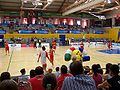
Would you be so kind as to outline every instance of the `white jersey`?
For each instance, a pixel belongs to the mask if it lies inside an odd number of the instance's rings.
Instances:
[[[47,52],[42,50],[40,53],[41,57],[41,64],[46,64],[46,62]]]

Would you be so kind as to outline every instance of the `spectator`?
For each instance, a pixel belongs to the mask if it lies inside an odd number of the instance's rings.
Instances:
[[[102,83],[102,78],[101,74],[98,73],[99,69],[98,71],[98,66],[99,65],[96,64],[92,65],[92,70],[93,72],[92,77],[94,80],[97,88],[98,84],[100,84]]]
[[[64,65],[62,65],[61,70],[61,75],[58,77],[57,82],[58,80],[57,90],[61,90],[62,85],[65,78],[73,75],[67,73],[67,71],[68,71],[66,66]]]
[[[110,74],[109,70],[110,72],[110,67],[113,65],[111,63],[107,63],[106,65],[106,69],[103,79],[104,77],[104,81],[113,77],[110,76]]]
[[[56,67],[56,72],[52,73],[57,77],[55,78],[58,78],[60,74],[59,69],[59,67]]]
[[[72,62],[70,65],[70,71],[73,76],[69,77],[66,77],[63,83],[62,88],[61,90],[96,90],[95,82],[94,81],[90,76],[86,75],[84,75],[84,72],[82,64],[80,61],[75,61],[77,62]]]
[[[102,75],[103,77],[103,69],[102,68],[98,68],[98,73]]]
[[[105,74],[109,74],[110,67],[113,65],[111,63],[107,63],[106,65],[106,69]]]
[[[56,85],[57,87],[57,82],[56,78],[54,74],[49,73],[44,76],[42,84],[45,89],[46,90],[55,90]]]
[[[47,72],[50,73],[52,73],[52,69],[50,67]]]
[[[103,75],[103,70],[100,65],[101,64],[97,64],[98,72],[99,74]]]
[[[31,69],[33,70],[30,70],[30,78],[31,78],[35,77],[36,73],[35,74],[35,70]]]
[[[23,69],[20,70],[21,74],[22,75],[18,77],[18,82],[23,81],[28,81],[28,76],[25,75],[26,71],[24,67]]]
[[[73,62],[75,62],[77,58],[75,57],[77,56],[73,56],[72,59]]]
[[[22,81],[18,83],[18,90],[32,90],[32,88],[30,82],[24,81]]]
[[[111,66],[110,69],[110,75],[113,77],[105,81],[101,84],[98,85],[98,88],[103,88],[107,86],[109,86],[109,90],[120,90],[120,76],[118,75],[119,73],[119,66],[115,64]]]
[[[5,80],[1,82],[0,85],[0,90],[18,90],[17,83],[15,81],[11,80]]]
[[[89,66],[85,66],[84,69],[84,73],[88,75],[90,75],[90,67]]]
[[[36,67],[35,71],[36,75],[34,78],[29,79],[30,84],[31,82],[32,90],[44,90],[43,85],[42,87],[42,82],[44,75],[43,76],[44,73],[43,68],[41,66],[37,66],[39,67]]]
[[[11,79],[10,74],[9,72],[3,72],[1,75],[0,81],[2,82],[2,81]]]

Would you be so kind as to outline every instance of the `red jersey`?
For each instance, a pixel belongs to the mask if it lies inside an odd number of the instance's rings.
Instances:
[[[29,79],[30,84],[31,82],[32,90],[45,90],[42,85],[42,82],[44,75],[38,75],[33,78]]]
[[[58,76],[57,82],[58,80],[57,89],[57,90],[61,90],[63,82],[66,77],[73,76],[70,74],[61,74],[59,78]]]
[[[5,45],[5,49],[8,50],[9,50],[9,47],[7,42]]]
[[[52,41],[52,48],[55,49],[56,49],[56,42],[54,41]]]
[[[108,48],[111,48],[112,47],[112,43],[110,41],[108,44]]]
[[[54,50],[52,49],[50,49],[50,55],[54,55]]]
[[[54,58],[54,52],[56,52],[52,49],[51,48],[49,54],[50,52],[50,60],[52,60],[53,62]]]
[[[84,50],[84,44],[80,44],[80,48],[83,48]]]
[[[100,84],[102,83],[102,78],[101,74],[98,74],[96,77],[93,73],[93,78],[95,82],[97,88],[98,84]]]

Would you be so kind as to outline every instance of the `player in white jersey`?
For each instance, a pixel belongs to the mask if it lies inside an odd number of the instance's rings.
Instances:
[[[48,53],[44,50],[46,50],[45,46],[43,46],[41,51],[40,52],[38,59],[38,61],[37,61],[38,63],[41,56],[41,63],[44,70],[46,71],[47,64],[46,63],[46,57],[50,60],[48,56]]]

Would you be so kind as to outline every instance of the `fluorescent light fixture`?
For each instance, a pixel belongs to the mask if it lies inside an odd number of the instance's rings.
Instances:
[[[41,2],[35,1],[31,3],[34,5],[43,5]]]
[[[27,3],[27,0],[24,0],[24,3]]]
[[[51,4],[53,0],[47,0],[48,4]]]
[[[111,3],[112,1],[111,0],[107,0],[107,3]]]
[[[77,20],[77,25],[81,25],[81,21],[79,20]]]
[[[47,0],[47,2],[52,2],[54,0]]]
[[[43,5],[43,4],[39,2],[38,5]]]
[[[78,3],[78,1],[76,0],[75,3]]]

